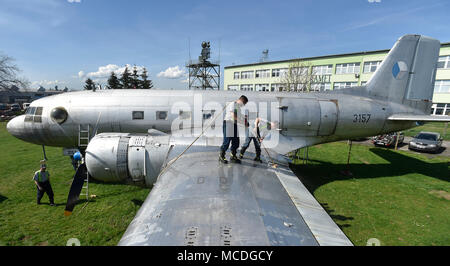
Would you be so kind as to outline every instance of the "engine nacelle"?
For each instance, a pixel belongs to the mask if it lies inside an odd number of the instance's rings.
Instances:
[[[154,184],[161,170],[169,150],[169,136],[156,136],[120,133],[103,133],[95,136],[90,142],[86,150],[86,154],[85,159],[88,172],[94,179],[106,182],[111,182],[130,183],[149,187]]]

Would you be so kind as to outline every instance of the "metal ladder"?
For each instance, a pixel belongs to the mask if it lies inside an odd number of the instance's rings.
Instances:
[[[81,148],[87,148],[88,145],[90,140],[90,126],[89,124],[85,125],[79,124],[78,141],[78,147]],[[86,200],[89,200],[89,175],[87,170],[86,173],[86,179],[84,180],[84,184],[81,191],[80,196],[86,196]]]

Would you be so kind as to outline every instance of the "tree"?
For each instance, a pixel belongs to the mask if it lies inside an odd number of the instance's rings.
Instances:
[[[126,67],[120,79],[121,84],[123,89],[128,89],[132,87],[132,81],[130,75],[130,73],[127,66]]]
[[[141,84],[139,83],[141,83],[139,79],[138,71],[136,66],[133,67],[133,72],[131,76],[132,76],[131,81],[131,88],[135,89],[139,89]]]
[[[317,82],[316,74],[313,68],[311,67],[311,63],[300,61],[296,61],[291,63],[285,73],[281,73],[280,80],[283,85],[285,91],[302,91],[306,92],[310,91],[313,83]]]
[[[59,86],[55,85],[55,91],[58,91],[58,87]]]
[[[96,86],[95,82],[92,81],[92,79],[88,78],[85,82],[84,90],[90,90],[94,91],[96,90]]]
[[[14,64],[13,63],[14,59],[11,57],[4,55],[0,55],[0,89],[8,89],[14,85],[14,86],[21,87],[27,87],[29,82],[24,79],[17,76],[17,73],[20,71],[18,67]]]
[[[67,92],[69,90],[67,86],[66,86],[63,91],[63,92]]]
[[[151,80],[148,80],[148,73],[145,67],[144,66],[141,76],[142,79],[141,84],[141,88],[144,89],[149,89],[153,88],[153,85]]]
[[[120,81],[114,72],[111,72],[111,74],[107,82],[108,83],[107,88],[112,89],[120,89],[122,86]]]

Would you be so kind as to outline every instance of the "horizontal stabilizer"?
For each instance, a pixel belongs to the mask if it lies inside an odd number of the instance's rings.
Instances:
[[[450,116],[445,116],[425,115],[416,115],[400,114],[396,114],[388,117],[388,120],[395,121],[413,121],[432,122],[450,122]]]

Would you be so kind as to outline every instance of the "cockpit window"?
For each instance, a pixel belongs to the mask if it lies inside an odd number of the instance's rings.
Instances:
[[[60,124],[64,123],[67,119],[68,118],[68,114],[64,107],[55,107],[57,108],[53,108],[50,115],[51,119],[57,123]]]
[[[42,115],[43,107],[37,107],[35,113],[35,115],[37,115],[41,116]]]
[[[42,117],[43,107],[29,107],[26,112],[26,116],[25,117],[24,122],[32,122],[41,123],[42,121]]]

